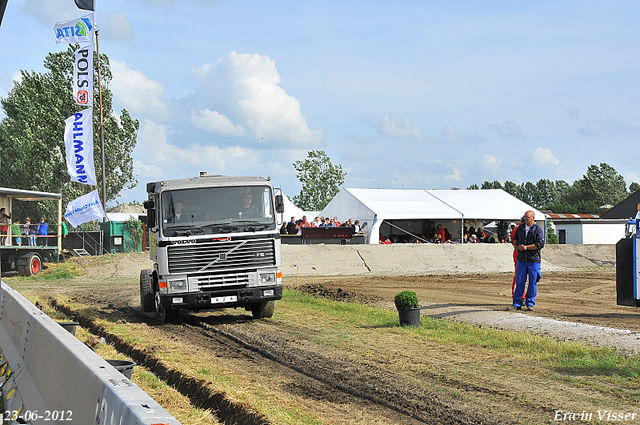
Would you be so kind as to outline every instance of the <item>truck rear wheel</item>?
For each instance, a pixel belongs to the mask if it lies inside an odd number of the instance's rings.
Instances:
[[[179,318],[179,310],[175,309],[166,309],[162,306],[160,296],[159,289],[156,285],[156,290],[154,298],[154,302],[155,306],[157,320],[164,323],[170,323],[177,322]]]
[[[155,303],[153,289],[153,283],[152,270],[146,269],[140,271],[140,290],[141,308],[142,312],[151,312],[155,310]]]
[[[269,318],[273,317],[275,305],[275,301],[264,301],[264,302],[252,304],[251,306],[251,310],[253,318]]]

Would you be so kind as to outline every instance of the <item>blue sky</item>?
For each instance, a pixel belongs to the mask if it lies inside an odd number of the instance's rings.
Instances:
[[[96,21],[100,30],[100,50],[112,60],[114,111],[125,108],[142,123],[134,156],[138,188],[122,193],[119,202],[145,199],[144,183],[161,179],[189,177],[203,171],[213,174],[270,176],[291,197],[301,190],[292,163],[304,159],[309,148],[325,150],[334,163],[340,163],[348,173],[345,187],[446,189],[463,188],[489,180],[536,181],[542,178],[572,182],[582,176],[590,164],[608,163],[625,177],[627,184],[640,181],[640,43],[640,3],[633,1],[471,1],[437,2],[428,1],[270,2],[183,0],[96,0]],[[5,97],[20,69],[43,71],[42,61],[48,52],[64,50],[68,46],[54,43],[54,22],[83,16],[71,0],[9,0],[0,31],[0,96]]]

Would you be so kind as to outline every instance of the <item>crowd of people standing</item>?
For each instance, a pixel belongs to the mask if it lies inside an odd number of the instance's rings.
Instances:
[[[360,221],[349,219],[344,222],[340,222],[337,217],[329,218],[331,217],[315,217],[313,221],[309,221],[305,215],[300,219],[296,220],[295,216],[292,216],[290,221],[283,224],[280,230],[280,234],[298,235],[302,234],[302,228],[307,227],[325,228],[336,227],[352,227],[354,235],[361,232]]]
[[[5,208],[0,208],[0,244],[4,246],[48,246],[48,233],[49,225],[43,217],[38,222],[32,221],[30,217],[26,217],[24,223],[21,223],[19,219],[12,220],[11,215],[7,213]],[[67,228],[64,222],[62,224],[63,228]]]

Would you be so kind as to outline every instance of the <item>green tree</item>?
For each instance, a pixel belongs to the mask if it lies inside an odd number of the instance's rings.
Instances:
[[[313,211],[322,210],[333,198],[339,191],[340,186],[344,183],[344,179],[347,173],[345,172],[340,164],[334,165],[324,151],[320,150],[310,150],[307,154],[307,158],[303,161],[295,161],[293,165],[297,173],[296,176],[302,184],[302,188],[299,194],[292,199],[293,203],[300,208],[304,210]]]
[[[511,181],[506,181],[504,185],[504,190],[508,193],[512,195],[517,197],[518,189],[518,185],[515,183]]]
[[[580,200],[587,203],[592,203],[596,204],[596,215],[597,213],[597,207],[607,204],[615,205],[626,198],[629,195],[624,178],[612,167],[604,162],[599,165],[590,165],[582,179],[578,180],[574,183],[575,195],[576,201]]]
[[[547,232],[547,243],[550,244],[558,244],[559,242],[558,236],[556,234],[552,226],[551,221],[547,221],[547,226],[546,224]]]
[[[629,186],[629,191],[630,193],[634,193],[640,190],[640,183],[636,182],[632,182]]]
[[[479,189],[478,185],[474,183],[474,184],[471,185],[467,187],[467,190],[479,190]]]
[[[558,193],[555,184],[551,180],[545,179],[540,179],[536,184],[536,189],[533,195],[533,204],[536,208],[547,209],[549,205],[556,201],[558,197]]]
[[[481,189],[503,189],[503,187],[501,183],[499,181],[495,180],[493,182],[485,181],[482,184]]]
[[[48,54],[44,61],[45,73],[21,70],[21,81],[16,82],[6,98],[0,99],[0,103],[6,115],[0,123],[0,155],[2,159],[0,170],[0,180],[3,186],[14,188],[59,193],[63,195],[63,204],[91,191],[93,187],[71,181],[67,172],[64,139],[64,120],[85,108],[73,102],[72,87],[74,52],[80,46],[71,44],[66,51]],[[133,173],[133,163],[132,152],[135,147],[139,121],[132,118],[126,110],[122,110],[119,118],[112,113],[112,95],[108,87],[112,77],[108,56],[102,54],[99,61],[94,52],[94,147],[96,175],[99,180],[102,174],[101,157],[99,100],[97,86],[97,67],[99,63],[103,86],[102,92],[103,104],[105,151],[106,201],[115,199],[122,190],[133,188],[137,183]],[[15,204],[13,213],[16,217],[33,216],[46,216],[50,224],[54,219],[54,213],[58,206],[51,202],[46,203],[26,202]],[[97,188],[102,193],[102,186],[100,180]]]

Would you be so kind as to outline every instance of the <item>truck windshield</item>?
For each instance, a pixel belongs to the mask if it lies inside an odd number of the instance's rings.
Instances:
[[[246,187],[230,187],[200,188],[164,191],[161,197],[162,229],[208,229],[212,233],[216,233],[222,229],[233,231],[243,231],[248,227],[260,229],[275,228],[275,217],[273,209],[272,192],[269,186],[250,186]]]

